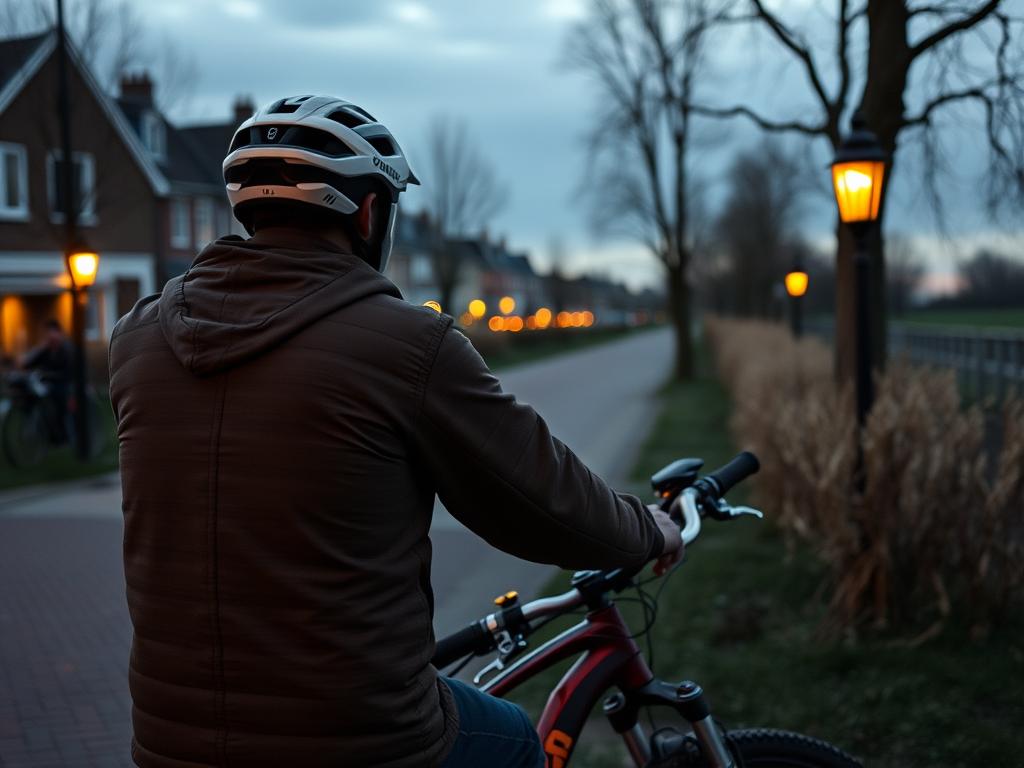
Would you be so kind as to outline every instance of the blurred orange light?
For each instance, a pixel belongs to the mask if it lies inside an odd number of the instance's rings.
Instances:
[[[486,313],[486,306],[485,302],[479,299],[470,300],[468,307],[468,311],[473,318],[479,319],[483,318]]]
[[[99,257],[95,252],[82,251],[73,253],[68,256],[68,266],[75,288],[85,288],[94,284],[97,274],[99,262]]]
[[[537,310],[536,315],[535,315],[537,327],[542,329],[546,328],[551,324],[552,318],[552,311],[544,306]]]
[[[568,327],[571,325],[571,314],[566,311],[562,311],[557,314],[556,320],[556,325],[561,328]]]
[[[441,314],[442,308],[440,303],[434,300],[429,300],[425,302],[424,301],[423,306],[428,307]]]
[[[801,271],[792,271],[785,276],[785,283],[788,294],[793,297],[801,297],[806,293],[808,285],[808,273]]]
[[[583,316],[581,312],[578,311],[571,313],[571,325],[574,327],[581,327],[583,324]]]
[[[509,296],[503,296],[499,302],[499,308],[502,313],[507,315],[512,313],[515,309],[516,303],[513,297]]]
[[[460,317],[460,321],[462,325],[468,327],[472,325],[475,319],[473,315],[468,312],[464,312]]]
[[[526,328],[531,331],[537,329],[537,321],[535,315],[529,315],[526,319]]]
[[[589,327],[593,325],[595,321],[594,314],[590,311],[585,311],[582,313],[583,317],[583,323],[584,327]]]
[[[504,321],[502,317],[496,316],[492,316],[488,322],[488,326],[491,331],[498,332],[504,330]]]
[[[505,323],[506,329],[515,333],[523,330],[524,326],[523,318],[516,316],[512,316],[508,318],[507,317]]]

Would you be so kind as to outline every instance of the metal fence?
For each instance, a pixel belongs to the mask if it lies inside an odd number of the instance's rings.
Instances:
[[[891,324],[889,335],[890,353],[892,357],[905,356],[915,363],[955,369],[963,391],[978,399],[990,396],[1001,398],[1011,391],[1021,392],[1024,388],[1024,330],[1012,330],[947,327],[932,328],[905,324]]]
[[[930,326],[902,323],[891,323],[889,333],[889,356],[893,359],[905,357],[913,363],[951,369],[957,372],[959,385],[964,394],[975,400],[993,396],[1000,399],[1009,392],[1024,394],[1024,329],[997,329],[970,327]],[[808,330],[830,342],[834,339],[834,325],[830,322],[817,322],[809,324]]]

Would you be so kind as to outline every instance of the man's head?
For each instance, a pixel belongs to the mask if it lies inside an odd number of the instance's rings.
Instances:
[[[46,342],[52,346],[58,345],[64,341],[65,335],[61,324],[55,319],[48,319],[44,324],[44,330]]]
[[[387,128],[355,104],[331,97],[303,96],[277,101],[258,111],[237,129],[223,166],[228,195],[236,217],[250,233],[276,226],[316,231],[349,244],[353,251],[382,272],[390,254],[399,195],[410,184],[418,184],[399,146]]]

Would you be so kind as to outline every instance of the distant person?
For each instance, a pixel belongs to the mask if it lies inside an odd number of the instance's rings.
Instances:
[[[139,303],[113,330],[110,353],[111,393],[118,424],[123,492],[127,597],[135,632],[130,664],[135,763],[146,768],[229,766],[291,768],[482,766],[540,768],[544,761],[537,735],[521,708],[440,676],[431,665],[433,652],[430,523],[435,492],[454,516],[494,545],[523,558],[573,568],[633,567],[658,558],[662,570],[681,558],[680,528],[664,514],[609,488],[554,436],[534,410],[505,393],[471,344],[446,315],[406,303],[383,273],[390,255],[399,194],[416,180],[390,131],[359,107],[337,98],[304,96],[276,101],[239,126],[222,167],[233,212],[252,237],[225,236],[202,250],[186,273]]]
[[[68,441],[68,407],[69,387],[71,382],[73,353],[72,346],[59,322],[54,319],[48,319],[44,326],[44,339],[42,343],[25,354],[21,361],[21,369],[38,371],[48,388],[47,398],[51,406],[54,417],[52,424],[51,441],[56,445],[62,445]]]

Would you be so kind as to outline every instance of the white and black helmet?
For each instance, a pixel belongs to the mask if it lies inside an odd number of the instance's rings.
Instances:
[[[373,180],[390,193],[390,209],[386,232],[381,245],[378,267],[383,272],[391,251],[399,196],[411,184],[418,184],[398,143],[387,128],[359,106],[335,97],[321,96],[300,96],[279,100],[259,110],[236,130],[222,167],[229,200],[236,218],[252,233],[252,210],[259,206],[284,201],[309,205],[344,215],[355,213],[368,188],[367,181]]]

